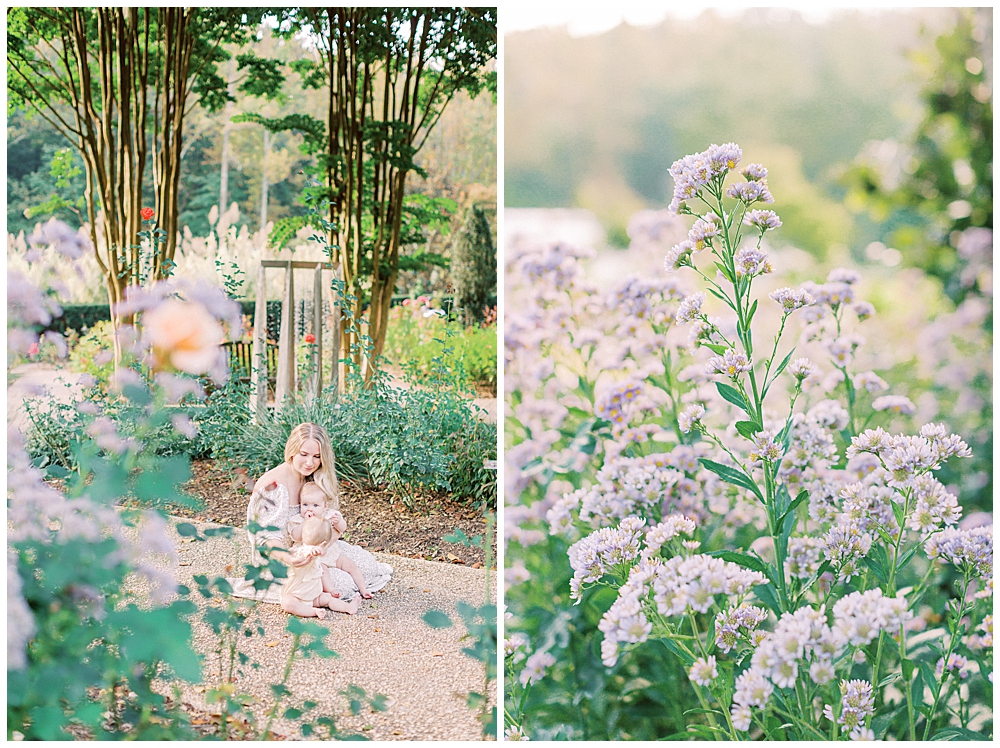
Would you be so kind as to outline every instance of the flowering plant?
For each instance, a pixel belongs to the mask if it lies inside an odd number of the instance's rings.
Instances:
[[[240,308],[220,290],[203,283],[159,282],[147,289],[131,286],[123,306],[143,327],[123,326],[116,332],[123,351],[122,366],[110,379],[109,388],[119,410],[129,412],[128,431],[103,400],[90,397],[65,408],[76,411],[70,460],[45,466],[30,458],[16,429],[8,432],[7,669],[7,735],[9,739],[122,738],[159,740],[210,737],[269,738],[282,705],[286,719],[295,713],[303,735],[338,736],[333,718],[315,714],[316,702],[295,702],[287,685],[295,659],[334,656],[324,643],[326,628],[291,617],[286,630],[293,640],[286,670],[270,687],[274,696],[264,720],[250,706],[257,700],[237,689],[238,677],[261,666],[242,650],[253,636],[265,634],[250,601],[197,606],[195,601],[232,592],[224,577],[193,576],[198,592],[177,583],[178,535],[201,541],[232,529],[171,522],[165,512],[172,506],[195,506],[198,502],[180,488],[192,475],[187,454],[157,455],[156,434],[167,429],[189,440],[196,436],[197,424],[173,405],[187,396],[204,397],[197,375],[207,375],[221,385],[229,374],[221,344],[224,334],[240,335]],[[38,329],[61,312],[52,295],[18,273],[8,275],[8,356],[38,342]],[[215,718],[205,730],[197,730],[180,698],[179,681],[203,682],[206,706]],[[262,576],[263,567],[247,566],[245,577],[261,590],[285,575],[285,566],[272,557],[266,567],[272,578]],[[216,636],[219,646],[206,655],[197,650],[194,623]],[[74,235],[65,224],[50,226],[49,242]],[[58,246],[66,259],[76,259],[76,245]],[[211,684],[205,656],[218,671],[218,682]],[[56,490],[45,478],[62,478],[64,489]]]
[[[906,396],[880,394],[889,387],[874,371],[854,371],[864,341],[855,330],[875,309],[857,296],[858,273],[835,269],[822,284],[775,288],[765,297],[759,289],[773,269],[764,237],[780,226],[763,165],[750,164],[733,180],[742,150],[731,142],[681,159],[669,170],[676,186],[670,210],[695,219],[686,238],[666,253],[667,271],[692,271],[705,289],[686,293],[680,279],[634,279],[603,299],[579,280],[576,262],[582,255],[562,245],[509,257],[508,277],[525,277],[532,297],[507,299],[521,314],[508,316],[505,375],[510,426],[506,476],[509,622],[506,726],[509,738],[532,734],[532,692],[556,664],[555,649],[569,647],[579,679],[582,655],[573,649],[573,631],[596,630],[602,664],[627,681],[618,698],[627,706],[639,690],[656,699],[653,662],[663,666],[661,691],[692,708],[676,716],[677,737],[803,739],[944,738],[979,736],[992,721],[992,526],[962,526],[958,499],[934,475],[946,461],[971,455],[967,444],[939,423],[900,433],[891,428],[916,409]],[[530,642],[527,580],[535,573],[560,574],[559,568],[528,568],[533,545],[565,548],[566,597],[584,612],[559,611]],[[581,714],[557,716],[558,729],[539,725],[538,737],[586,735],[589,720]],[[819,353],[828,374],[785,339],[800,316],[803,343]],[[945,591],[944,616],[926,615],[920,607]],[[608,698],[614,684],[582,691],[580,699]],[[645,651],[655,640],[671,655],[657,662]],[[635,736],[634,721],[621,732]]]

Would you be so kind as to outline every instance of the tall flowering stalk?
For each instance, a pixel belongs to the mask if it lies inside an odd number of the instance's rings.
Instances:
[[[560,245],[538,253],[515,249],[507,277],[522,278],[533,297],[519,299],[507,325],[505,382],[508,389],[507,522],[510,640],[507,734],[531,736],[532,702],[549,679],[573,676],[581,690],[587,673],[566,627],[584,631],[597,606],[601,664],[624,677],[671,679],[671,674],[643,671],[645,643],[659,641],[678,659],[695,705],[683,735],[713,738],[882,739],[887,733],[940,738],[975,732],[989,714],[960,682],[976,656],[979,688],[992,689],[992,620],[973,596],[992,598],[992,526],[961,529],[958,498],[934,476],[946,461],[971,455],[967,444],[941,424],[925,424],[912,434],[884,430],[916,409],[873,371],[855,371],[864,341],[856,329],[875,309],[859,297],[860,274],[835,268],[823,282],[761,291],[761,278],[773,271],[764,235],[780,227],[763,165],[751,164],[737,172],[743,152],[731,142],[679,160],[670,170],[676,184],[671,210],[694,219],[685,237],[666,254],[667,279],[632,279],[604,299],[578,277],[578,253]],[[532,642],[521,631],[531,630],[532,574],[558,572],[539,563],[534,547],[563,548],[571,575],[557,600],[587,612],[562,611]],[[938,592],[945,562],[962,577],[938,636],[913,638],[932,622],[919,606]],[[799,318],[802,342],[821,354],[817,365],[784,338],[796,326],[791,316]],[[587,737],[587,714],[581,709],[578,729],[560,728],[567,737]],[[775,334],[761,346],[763,318],[773,317]],[[555,652],[562,646],[573,663],[565,670]],[[685,276],[698,278],[703,289],[684,290]],[[534,650],[530,674],[524,654]]]

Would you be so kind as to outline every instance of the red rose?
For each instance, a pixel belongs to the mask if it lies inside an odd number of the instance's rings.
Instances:
[[[303,339],[305,343],[310,344],[312,344],[316,342],[316,337],[312,334],[306,334]]]
[[[153,208],[148,207],[141,209],[140,214],[143,220],[148,221],[153,217],[155,212]]]

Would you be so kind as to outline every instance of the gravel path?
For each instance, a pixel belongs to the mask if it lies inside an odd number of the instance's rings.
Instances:
[[[482,740],[481,727],[466,704],[468,691],[482,692],[484,667],[461,652],[464,630],[454,606],[458,600],[481,606],[485,589],[485,571],[385,554],[374,554],[395,569],[390,585],[363,603],[357,616],[333,613],[320,623],[331,630],[326,644],[341,656],[336,659],[313,658],[296,662],[288,684],[295,701],[312,700],[320,703],[313,715],[334,716],[339,729],[358,732],[373,740]],[[270,703],[270,684],[279,681],[291,647],[291,636],[284,631],[289,617],[278,606],[261,604],[257,614],[266,634],[246,640],[242,649],[261,668],[247,671],[237,682],[237,691],[252,694],[262,701],[258,719]],[[191,541],[172,532],[180,550],[179,583],[192,586],[192,575],[227,576],[226,566],[247,553],[245,533],[237,532],[236,537]],[[353,684],[361,687],[370,695],[385,694],[388,707],[383,713],[365,708],[358,716],[351,715],[346,698],[339,694]],[[195,649],[207,655],[203,674],[211,686],[217,665],[213,652],[214,638],[206,626],[195,628]],[[446,629],[431,629],[421,619],[430,608],[444,611],[458,624]],[[192,686],[185,688],[184,701],[203,705],[202,689]],[[276,732],[299,737],[298,726],[279,719],[274,726]],[[193,523],[201,529],[218,525]]]

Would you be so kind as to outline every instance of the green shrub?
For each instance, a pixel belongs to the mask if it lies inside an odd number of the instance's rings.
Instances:
[[[497,260],[490,227],[484,211],[479,206],[472,206],[466,213],[452,250],[451,274],[456,288],[455,306],[462,310],[466,324],[480,323],[490,305],[488,301],[490,294],[495,292],[497,285]]]
[[[121,440],[137,439],[142,454],[164,457],[186,454],[196,458],[207,455],[206,441],[200,434],[192,438],[182,435],[173,425],[174,416],[185,416],[195,422],[203,408],[197,406],[181,405],[161,407],[155,420],[145,416],[146,406],[129,399],[105,396],[97,387],[88,389],[85,399],[96,407],[96,413],[81,412],[75,405],[56,401],[50,398],[26,400],[24,405],[29,424],[26,436],[26,450],[35,465],[44,470],[56,465],[63,470],[74,470],[78,468],[76,455],[81,445],[90,441],[88,430],[97,418],[103,416],[111,419]],[[137,430],[140,422],[143,426],[141,438]]]
[[[456,321],[449,321],[432,311],[429,300],[419,297],[406,306],[395,307],[391,310],[384,351],[386,359],[406,372],[418,382],[426,383],[440,381],[469,391],[476,385],[495,394],[497,382],[497,330],[496,325],[467,327]]]
[[[256,424],[249,415],[249,386],[233,381],[211,395],[198,421],[201,443],[210,446],[212,456],[248,470],[251,475],[258,475],[282,462],[285,442],[292,427],[303,422],[317,422],[329,432],[336,459],[338,477],[388,487],[408,502],[418,490],[449,491],[454,498],[494,506],[496,501],[495,473],[482,468],[483,460],[496,458],[496,425],[478,422],[467,398],[445,388],[434,391],[419,389],[402,390],[391,388],[378,376],[369,388],[357,386],[337,400],[329,390],[310,402],[287,400],[279,411],[267,411]]]
[[[82,334],[76,344],[71,347],[68,356],[70,369],[74,372],[91,375],[101,389],[106,389],[108,382],[114,371],[113,356],[113,328],[111,320],[103,320],[95,323],[89,330]]]

